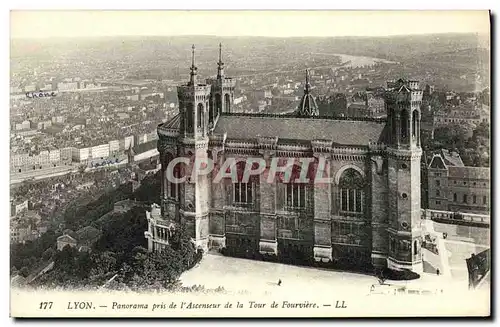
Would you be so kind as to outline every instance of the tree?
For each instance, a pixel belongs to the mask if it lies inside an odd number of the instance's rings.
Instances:
[[[30,258],[38,251],[40,257],[48,258],[52,257],[54,261],[54,268],[37,280],[38,285],[71,287],[90,286],[100,287],[116,274],[116,284],[134,289],[167,289],[177,287],[179,276],[198,262],[201,258],[201,253],[197,250],[188,233],[183,227],[178,226],[171,238],[170,246],[166,246],[161,253],[148,253],[144,232],[147,228],[145,209],[141,206],[134,207],[126,213],[114,213],[101,217],[112,209],[115,202],[131,196],[131,191],[124,186],[95,198],[76,201],[68,207],[64,215],[66,226],[70,226],[75,230],[85,226],[92,225],[102,231],[100,238],[93,246],[90,254],[86,252],[79,252],[75,247],[65,246],[62,251],[54,253],[53,248],[57,238],[54,232],[48,238],[42,242],[44,248],[39,250],[35,245],[25,246],[21,248],[13,247],[14,252],[21,249],[27,253],[10,264],[13,268],[28,264],[32,265]],[[156,185],[159,180],[158,176],[149,176],[149,185]]]
[[[91,270],[94,265],[88,252],[79,252],[76,261],[76,272],[79,279],[84,280],[88,278]]]
[[[436,128],[434,132],[434,140],[440,142],[445,148],[452,149],[460,149],[465,148],[466,143],[468,139],[468,131],[461,125],[450,125]]]
[[[74,268],[74,264],[76,256],[77,256],[78,250],[73,247],[69,245],[66,245],[62,250],[57,253],[54,259],[56,265],[60,267],[63,271],[67,272],[71,272]]]
[[[54,249],[50,248],[49,248],[43,252],[42,258],[44,261],[48,261],[49,260],[55,255],[56,251]]]
[[[117,263],[116,254],[110,251],[106,251],[101,253],[96,253],[91,256],[92,268],[90,272],[92,276],[96,276],[105,275],[109,273],[109,272],[113,272],[117,270]]]
[[[29,274],[29,271],[27,267],[22,267],[19,272],[19,273],[21,276],[26,278]]]
[[[87,167],[84,165],[80,165],[78,168],[78,172],[81,174],[83,174],[85,171]]]
[[[135,207],[123,214],[113,214],[102,224],[102,234],[95,247],[101,251],[110,251],[127,255],[135,248],[139,246],[146,246],[146,240],[144,237],[144,232],[147,228],[147,221],[145,211],[142,207]]]
[[[484,143],[486,144],[489,143],[490,135],[490,124],[485,122],[482,122],[474,129],[472,138],[470,139],[475,142],[484,141],[488,141]]]
[[[147,176],[142,180],[141,185],[134,193],[133,196],[136,200],[141,201],[148,203],[160,203],[161,185],[161,176],[159,171],[157,173]]]
[[[434,139],[431,139],[423,133],[421,139],[423,148],[431,154],[435,151],[443,148],[457,151],[460,155],[465,166],[489,167],[490,157],[490,127],[488,123],[481,123],[471,132],[461,125],[452,125],[439,127],[434,130]]]

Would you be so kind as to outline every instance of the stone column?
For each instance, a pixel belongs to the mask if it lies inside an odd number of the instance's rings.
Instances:
[[[371,256],[372,264],[377,267],[381,267],[386,265],[386,260],[388,253],[388,235],[387,230],[389,219],[389,214],[388,209],[389,205],[388,200],[388,186],[383,171],[383,164],[384,160],[381,155],[373,155],[370,159],[371,193],[371,197],[367,199],[370,205],[369,211],[371,212],[371,229],[372,233]]]
[[[146,212],[146,213],[148,220],[148,229],[147,233],[148,247],[148,251],[151,252],[153,251],[153,239],[151,239],[155,236],[153,236],[152,223],[150,216],[150,212]]]
[[[276,218],[276,194],[275,196],[276,184],[274,178],[272,183],[268,183],[268,173],[264,173],[260,175],[260,180],[259,184],[260,188],[260,232],[259,251],[263,254],[272,254],[277,255],[277,246],[276,229],[277,225]],[[271,162],[274,151],[264,150],[260,152],[266,162],[266,172],[269,172]]]
[[[210,184],[212,195],[211,197],[212,203],[210,210],[209,227],[209,249],[221,249],[226,247],[225,224],[224,206],[228,204],[225,201],[225,189],[222,181],[216,183],[212,182]],[[224,153],[222,147],[215,147],[211,150],[213,163],[220,168],[224,161]],[[214,99],[214,119],[216,115],[215,98]],[[212,181],[216,178],[213,174],[216,174],[214,169],[214,171],[211,175]]]
[[[327,182],[318,183],[317,179],[314,188],[314,219],[313,223],[314,233],[314,260],[319,261],[328,262],[332,260],[331,229],[332,224],[330,212],[331,204],[331,183]],[[315,178],[332,178],[326,172],[330,172],[329,165],[330,155],[325,153],[315,153],[314,155],[319,163],[321,161],[325,163],[324,169],[325,173],[320,172],[316,174]]]
[[[399,147],[401,140],[401,123],[400,116],[399,112],[395,115],[396,119],[396,143],[398,147]]]

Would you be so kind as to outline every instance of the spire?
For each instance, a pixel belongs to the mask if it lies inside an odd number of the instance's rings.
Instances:
[[[219,54],[218,69],[217,78],[222,78],[224,75],[224,63],[222,61],[222,45],[220,42],[219,47]]]
[[[305,94],[309,94],[310,92],[310,88],[311,86],[309,80],[309,71],[310,70],[306,69],[306,79],[305,86],[304,90]]]
[[[220,42],[219,47],[219,64],[223,63],[222,62],[222,45]]]
[[[195,46],[193,43],[192,48],[192,64],[190,70],[191,70],[190,77],[190,83],[191,85],[195,85],[196,83],[197,67],[195,65]]]
[[[315,99],[310,92],[311,85],[309,79],[309,71],[310,70],[306,69],[306,80],[304,90],[304,94],[300,102],[297,113],[299,116],[303,117],[318,116],[319,112],[317,104]]]

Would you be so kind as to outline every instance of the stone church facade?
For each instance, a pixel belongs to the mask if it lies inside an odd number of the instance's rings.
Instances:
[[[168,245],[168,231],[174,223],[186,226],[198,246],[204,249],[231,248],[281,257],[292,256],[327,262],[348,259],[365,265],[422,271],[421,243],[420,168],[420,107],[422,94],[417,81],[400,80],[388,83],[385,94],[386,119],[337,119],[319,116],[307,79],[304,96],[296,113],[286,115],[244,114],[230,113],[235,83],[224,75],[224,65],[219,57],[217,77],[199,83],[193,54],[190,82],[178,87],[179,114],[158,127],[162,182],[161,213],[149,218],[149,231],[147,235],[150,251],[159,250]],[[238,172],[238,180],[215,182],[213,174],[199,175],[182,183],[172,183],[167,179],[169,162],[181,156],[211,158],[219,168],[226,159],[234,158],[238,163],[238,170],[242,169],[246,158],[261,158],[269,166],[273,158],[308,158],[316,163],[321,160],[331,182],[316,184],[312,181],[305,183],[286,182],[278,177],[270,184],[265,173],[255,176],[244,182]],[[181,170],[174,168],[173,176],[181,175]],[[300,167],[294,167],[294,173],[300,172]]]

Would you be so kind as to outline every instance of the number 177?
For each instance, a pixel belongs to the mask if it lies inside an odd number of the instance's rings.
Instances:
[[[40,309],[51,309],[51,308],[53,304],[53,302],[40,302]]]

